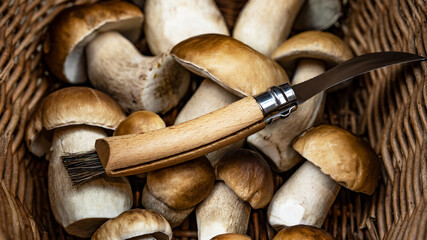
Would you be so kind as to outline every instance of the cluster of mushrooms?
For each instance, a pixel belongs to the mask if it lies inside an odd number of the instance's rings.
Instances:
[[[178,226],[195,210],[199,239],[251,239],[246,235],[251,210],[266,208],[269,224],[278,232],[274,239],[331,239],[329,234],[320,229],[341,187],[368,194],[374,193],[379,176],[379,164],[375,152],[358,137],[336,126],[321,125],[325,97],[325,93],[320,93],[302,105],[288,118],[276,121],[263,130],[224,148],[190,161],[140,175],[146,182],[141,199],[144,209],[132,209],[133,195],[128,178],[100,177],[74,188],[60,159],[61,154],[92,151],[96,140],[108,136],[141,133],[167,127],[161,116],[177,107],[194,82],[193,76],[205,77],[176,117],[175,124],[187,121],[223,107],[245,96],[255,95],[284,82],[299,83],[318,75],[331,67],[352,57],[352,53],[343,41],[333,34],[321,31],[333,25],[339,16],[340,1],[291,0],[279,1],[249,0],[243,9],[231,34],[214,0],[145,0],[141,8],[128,2],[118,1],[106,1],[67,8],[57,15],[47,32],[43,48],[47,65],[54,76],[68,84],[43,99],[28,124],[26,132],[26,143],[32,153],[49,161],[48,180],[49,199],[55,219],[69,234],[83,238],[102,239],[172,239],[172,228]],[[274,189],[273,172],[282,173],[298,166],[298,170],[277,190]],[[144,57],[134,45],[143,32],[152,55]],[[300,32],[288,38],[292,28]]]

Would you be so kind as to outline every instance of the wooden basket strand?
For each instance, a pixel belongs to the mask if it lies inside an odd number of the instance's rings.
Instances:
[[[362,108],[360,112],[361,118],[357,124],[360,128],[358,134],[365,134],[381,158],[384,166],[382,182],[373,199],[366,222],[369,237],[375,239],[426,239],[426,224],[427,156],[427,111],[426,107],[427,99],[427,63],[391,67],[376,71],[365,77],[363,83],[363,88],[357,88],[354,94]],[[356,54],[380,51],[406,51],[426,56],[427,44],[427,2],[422,0],[415,1],[391,0],[365,0],[361,1],[350,1],[351,8],[344,29],[346,40]]]

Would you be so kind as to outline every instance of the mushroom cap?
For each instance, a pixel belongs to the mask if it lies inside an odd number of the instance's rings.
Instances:
[[[114,132],[114,136],[143,133],[167,127],[166,124],[160,116],[153,112],[144,110],[140,110],[132,113],[124,120],[118,125]]]
[[[205,156],[203,156],[193,160],[169,167],[150,172],[147,175],[147,185],[150,192],[158,199],[171,208],[179,210],[186,209],[194,206],[203,200],[209,195],[213,188],[215,180],[214,170]]]
[[[248,149],[240,149],[225,154],[219,161],[215,168],[217,179],[224,181],[227,186],[231,189],[243,200],[249,202],[254,209],[263,208],[269,203],[273,196],[274,190],[273,176],[268,164],[259,153]]]
[[[172,56],[183,66],[194,73],[201,76],[206,77],[216,82],[224,88],[240,97],[255,95],[268,89],[269,87],[279,85],[289,81],[287,74],[279,65],[270,58],[265,56],[243,43],[231,37],[218,34],[205,34],[190,38],[179,43],[171,50]]]
[[[104,240],[115,239],[131,239],[148,235],[151,235],[161,240],[172,239],[172,230],[166,219],[155,211],[144,209],[132,209],[121,214],[115,218],[110,219],[99,228],[94,234],[91,239],[94,240],[100,239]]]
[[[210,240],[250,240],[251,238],[246,235],[235,233],[224,233],[226,234],[221,234],[214,237]]]
[[[97,3],[74,6],[66,9],[56,16],[49,27],[43,49],[46,62],[52,73],[62,81],[73,83],[81,83],[86,81],[86,61],[84,53],[84,49],[87,43],[94,39],[99,32],[108,31],[117,31],[132,41],[136,41],[141,32],[143,19],[143,14],[139,8],[129,3],[122,1],[107,1]]]
[[[324,30],[330,27],[337,21],[341,14],[342,4],[340,0],[306,0],[304,4],[298,14],[296,18],[294,23],[293,28],[297,30]]]
[[[333,240],[334,238],[327,232],[326,231],[316,227],[305,225],[294,225],[296,226],[286,227],[281,230],[274,236],[273,240],[285,240],[289,239],[298,240]]]
[[[67,87],[54,92],[44,98],[27,125],[26,134],[26,142],[31,152],[40,157],[49,151],[50,143],[50,137],[47,131],[66,126],[83,124],[93,126],[114,130],[117,125],[126,117],[124,112],[114,100],[103,92],[87,87]]]
[[[323,60],[330,66],[334,66],[353,57],[351,50],[343,40],[331,33],[318,31],[307,31],[294,35],[277,48],[271,56],[275,60],[289,72],[294,68],[296,60],[303,58],[309,58]]]
[[[343,186],[351,190],[368,194],[372,194],[377,186],[380,170],[380,166],[375,152],[367,143],[349,132],[339,127],[330,125],[322,125],[310,129],[301,134],[293,143],[293,148],[306,159],[319,167],[324,174],[328,175]]]

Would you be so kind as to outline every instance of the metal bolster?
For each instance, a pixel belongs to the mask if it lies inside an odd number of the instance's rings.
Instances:
[[[297,99],[295,93],[288,83],[286,83],[279,86],[274,86],[267,90],[267,91],[260,94],[254,97],[258,103],[265,117],[269,113],[276,111],[280,111],[278,113],[265,120],[268,124],[275,120],[279,118],[283,118],[288,117],[290,113],[296,109],[297,105]]]

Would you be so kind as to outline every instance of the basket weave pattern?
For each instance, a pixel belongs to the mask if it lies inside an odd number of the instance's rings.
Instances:
[[[342,190],[333,206],[323,227],[339,239],[426,239],[427,209],[427,62],[381,69],[366,75],[355,81],[351,87],[328,96],[325,118],[328,123],[339,125],[366,138],[381,158],[383,166],[380,185],[373,197]],[[57,13],[71,4],[83,4],[94,0],[67,1],[63,0],[11,0],[2,2],[0,6],[0,177],[0,239],[71,239],[55,221],[50,211],[47,193],[47,161],[35,158],[27,150],[23,140],[26,122],[42,97],[61,85],[52,80],[43,62],[41,45],[46,27]],[[345,39],[356,55],[370,52],[394,50],[412,52],[426,57],[427,45],[427,2],[423,0],[349,0],[342,29]],[[273,232],[266,222],[265,210],[253,211],[248,232],[253,239],[271,239]],[[217,0],[230,28],[231,28],[244,1],[221,1]],[[197,235],[194,224],[191,219],[174,231],[175,239],[194,239]],[[278,186],[287,176],[277,176]],[[138,191],[134,197],[139,198]]]
[[[427,64],[424,62],[420,64],[398,66],[382,69],[371,73],[363,78],[363,87],[353,93],[354,98],[361,114],[360,121],[356,123],[358,133],[367,135],[370,143],[381,157],[384,166],[382,179],[381,183],[374,196],[369,207],[368,215],[364,223],[368,230],[368,236],[372,239],[426,239],[427,201],[427,103]],[[357,55],[370,52],[383,51],[404,51],[426,56],[427,46],[427,1],[367,0],[365,1],[350,1],[351,9],[344,29],[346,40]]]

